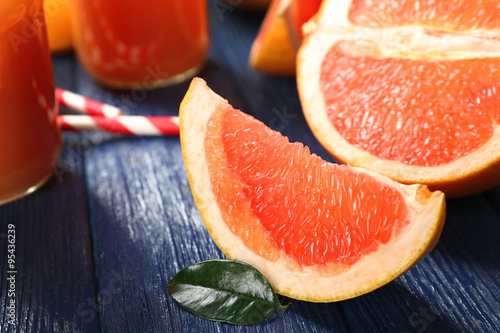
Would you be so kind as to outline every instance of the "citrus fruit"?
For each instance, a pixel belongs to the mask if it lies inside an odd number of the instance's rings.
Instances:
[[[339,2],[326,0],[315,20],[307,23],[308,34],[299,52],[297,80],[300,99],[306,119],[316,137],[337,160],[354,166],[365,167],[401,182],[426,184],[432,190],[443,190],[448,197],[477,193],[500,184],[500,82],[500,40],[493,36],[493,31],[482,30],[469,15],[445,16],[444,9],[453,14],[458,10],[450,3],[433,11],[429,9],[431,2],[404,1],[399,4],[410,9],[419,4],[421,9],[401,11],[391,8],[391,13],[380,13],[387,1],[367,1]],[[471,7],[463,1],[455,1],[462,10]],[[476,22],[484,22],[486,29],[491,26],[477,17]],[[450,20],[448,25],[442,22],[446,17]]]
[[[71,26],[69,11],[69,0],[44,0],[44,9],[47,28],[47,32],[50,50],[53,52],[59,52],[69,50],[71,49],[73,44]]]
[[[181,104],[180,111],[180,131],[183,156],[194,200],[207,229],[215,242],[228,258],[243,261],[253,266],[263,273],[277,292],[292,298],[317,302],[331,302],[354,297],[371,291],[389,282],[414,265],[432,249],[438,240],[444,223],[445,213],[445,201],[443,192],[430,192],[424,185],[403,185],[376,173],[362,169],[326,162],[299,143],[290,143],[288,139],[247,114],[232,108],[228,102],[210,89],[202,79],[194,78]]]
[[[301,30],[302,24],[309,20],[318,10],[321,0],[273,0],[270,7],[267,12],[259,31],[252,45],[249,57],[249,65],[255,69],[272,75],[283,76],[291,76],[295,75],[296,67],[296,54],[302,40],[302,34]]]

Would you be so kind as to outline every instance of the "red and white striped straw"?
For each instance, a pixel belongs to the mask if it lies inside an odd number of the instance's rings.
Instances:
[[[58,88],[55,88],[55,95],[57,100],[61,105],[78,112],[84,114],[92,115],[111,118],[115,118],[123,114],[122,110],[118,108],[111,105],[98,102],[72,92]]]
[[[79,132],[82,131],[96,131],[114,133],[126,135],[141,136],[146,136],[179,135],[179,118],[175,116],[120,116],[116,118],[109,118],[97,116],[73,115],[61,115],[57,117],[62,130]]]

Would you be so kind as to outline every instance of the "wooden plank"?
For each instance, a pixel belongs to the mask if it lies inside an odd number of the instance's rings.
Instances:
[[[6,309],[9,299],[7,291],[7,253],[6,238],[0,238],[0,291],[0,326],[3,332],[97,332],[99,319],[95,295],[92,262],[92,251],[90,245],[90,233],[86,211],[85,188],[83,176],[83,160],[78,139],[75,135],[64,136],[65,145],[59,163],[56,168],[54,177],[38,191],[27,197],[0,207],[0,233],[5,236],[8,224],[14,224],[16,232],[16,253],[17,271],[15,275],[16,297],[15,326],[9,324]],[[54,56],[54,72],[56,84],[64,88],[71,89],[75,62],[73,56]]]
[[[192,199],[183,164],[178,140],[173,138],[136,138],[126,139],[122,138],[104,143],[90,151],[86,159],[86,169],[89,175],[89,202],[96,260],[96,264],[104,327],[113,331],[189,331],[195,327],[204,332],[221,330],[229,325],[206,321],[192,315],[183,310],[168,296],[165,287],[169,279],[185,266],[205,260],[224,257],[214,244],[203,225]],[[322,332],[327,327],[345,327],[342,322],[334,319],[335,314],[341,316],[337,306],[322,307],[304,302],[294,302],[294,311],[281,312],[264,324],[255,326],[250,330],[276,332],[282,332],[292,327],[313,332]],[[106,283],[111,278],[116,280],[121,291],[105,296],[101,295],[101,290],[106,290]],[[317,321],[324,321],[328,326],[314,325]],[[246,331],[243,327],[236,328],[231,326],[231,330]],[[301,319],[309,318],[313,321]]]
[[[188,331],[195,326],[201,331],[221,331],[230,326],[199,319],[180,309],[166,294],[164,287],[169,278],[183,266],[203,260],[223,257],[207,235],[191,199],[180,158],[180,149],[175,139],[141,139],[135,138],[108,142],[92,151],[87,161],[91,204],[91,215],[96,242],[99,281],[106,281],[113,270],[122,275],[123,295],[118,295],[103,307],[103,322],[106,328],[115,330],[128,329],[151,331],[159,330]],[[451,254],[441,255],[449,251],[456,253],[458,245],[469,242],[469,246],[486,246],[493,249],[490,260],[497,259],[499,250],[494,242],[481,242],[481,231],[474,242],[461,236],[459,226],[466,226],[463,216],[479,209],[484,212],[485,200],[481,196],[476,200],[451,201],[447,225],[442,241],[431,255],[413,269],[389,285],[362,297],[338,303],[318,304],[294,301],[292,309],[278,314],[267,322],[250,328],[230,327],[237,331],[331,331],[416,332],[440,330],[449,331],[486,331],[499,328],[495,318],[498,307],[498,284],[493,266],[477,265],[477,257],[471,257],[475,270],[468,269]],[[311,149],[323,157],[331,160],[310,133],[302,117],[293,79],[271,78],[247,69],[245,56],[260,18],[230,11],[220,22],[212,17],[213,35],[212,62],[202,74],[212,88],[226,98],[233,104],[297,141],[309,142]],[[174,91],[168,89],[152,93],[133,111],[137,112],[174,114],[186,85]],[[275,121],[279,116],[272,110],[286,110],[287,122],[279,124]],[[471,294],[461,293],[470,281],[475,281],[477,288]],[[490,224],[498,222],[498,216],[491,211],[483,220]],[[88,93],[100,94],[99,89],[86,81],[85,86]],[[176,100],[164,108],[154,99],[163,95],[165,101]],[[488,297],[486,290],[493,291]]]
[[[334,328],[340,331],[346,331],[347,327],[336,304],[322,306],[303,302],[294,302],[293,311],[280,311],[265,323],[249,327],[240,327],[203,320],[181,309],[167,294],[165,287],[169,279],[185,266],[204,260],[224,257],[214,244],[203,225],[192,199],[183,163],[178,138],[110,138],[87,152],[85,160],[85,169],[87,173],[90,216],[94,245],[99,294],[101,301],[103,326],[105,330],[118,331],[178,332],[195,330],[204,332],[225,330],[271,332],[297,331],[324,332]],[[144,114],[177,114],[180,102],[187,88],[187,83],[179,86],[148,92],[140,102],[128,109],[129,113]],[[210,86],[237,107],[245,107],[239,93],[234,89],[234,78],[228,76],[223,65],[219,65],[224,61],[217,52],[200,75],[208,82]],[[101,101],[117,99],[115,95],[97,85],[81,71],[78,84],[83,94]],[[105,296],[101,294],[109,278],[116,279],[121,291]],[[133,91],[120,92],[120,101],[133,101]],[[260,91],[260,87],[250,87],[254,92]]]

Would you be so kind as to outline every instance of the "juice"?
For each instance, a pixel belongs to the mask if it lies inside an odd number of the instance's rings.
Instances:
[[[59,128],[57,124],[52,71],[45,27],[42,0],[2,0],[0,7],[0,204],[7,202],[33,191],[49,178],[53,171],[59,154],[61,142]]]
[[[106,0],[73,0],[72,5],[72,15],[74,44],[81,63],[92,76],[102,83],[113,87],[124,88],[142,86],[147,88],[181,81],[194,75],[204,63],[209,45],[207,6],[206,0]]]

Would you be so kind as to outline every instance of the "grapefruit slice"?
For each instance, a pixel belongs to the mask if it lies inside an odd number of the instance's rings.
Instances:
[[[51,0],[45,0],[43,3],[46,22],[49,45],[51,52],[61,52],[71,50],[73,43],[71,25],[69,10],[69,1]]]
[[[500,41],[493,31],[482,30],[475,24],[466,22],[464,14],[448,25],[441,24],[442,15],[423,12],[428,6],[398,21],[392,16],[368,12],[369,4],[382,4],[388,1],[327,1],[323,5],[315,21],[307,23],[308,36],[299,51],[297,80],[300,99],[306,119],[314,134],[322,144],[337,160],[354,166],[365,167],[401,182],[426,184],[432,190],[443,190],[448,197],[469,195],[480,192],[500,184],[500,61]],[[405,6],[416,1],[405,1]],[[342,22],[338,27],[334,22]]]
[[[320,6],[321,0],[273,0],[266,14],[260,29],[252,45],[249,57],[249,66],[255,69],[272,75],[281,76],[294,76],[296,69],[296,54],[302,40],[301,26],[306,22],[316,13]]]
[[[183,156],[194,200],[207,229],[215,242],[228,258],[243,261],[255,267],[264,274],[278,293],[292,298],[316,302],[330,302],[351,298],[371,291],[391,281],[411,267],[432,250],[439,238],[445,220],[445,201],[443,192],[431,192],[423,185],[403,185],[374,172],[326,162],[298,143],[291,143],[284,137],[250,116],[232,108],[228,102],[208,88],[203,80],[194,78],[181,104],[180,111],[180,133]]]

